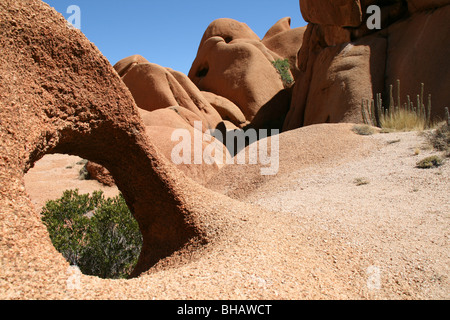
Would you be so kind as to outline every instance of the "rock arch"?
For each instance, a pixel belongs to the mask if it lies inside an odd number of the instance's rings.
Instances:
[[[189,245],[196,245],[205,241],[205,235],[197,223],[195,217],[185,207],[174,186],[185,178],[154,148],[145,133],[145,129],[132,97],[112,67],[95,46],[86,39],[80,31],[68,27],[63,17],[41,1],[35,0],[25,1],[7,0],[0,3],[0,154],[0,196],[2,237],[1,246],[3,268],[14,265],[19,268],[22,253],[31,261],[37,260],[36,255],[47,255],[49,260],[54,259],[55,265],[62,266],[61,258],[53,251],[49,240],[42,240],[46,231],[38,216],[33,210],[24,188],[23,176],[40,158],[49,153],[65,153],[91,160],[107,168],[112,174],[128,205],[138,221],[145,241],[133,276],[137,276],[148,269],[160,260]],[[44,246],[44,252],[33,253],[33,243]],[[45,270],[46,266],[30,262],[35,270]]]

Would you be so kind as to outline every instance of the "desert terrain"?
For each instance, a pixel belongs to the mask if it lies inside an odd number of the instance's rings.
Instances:
[[[280,173],[262,182],[258,165],[225,167],[208,185],[214,190],[252,206],[241,218],[240,227],[231,229],[224,243],[213,249],[202,260],[181,268],[150,275],[150,279],[123,281],[124,288],[143,282],[150,289],[130,297],[174,299],[214,299],[217,289],[221,288],[220,296],[227,299],[312,299],[316,298],[421,299],[446,299],[450,296],[449,275],[450,256],[448,251],[450,223],[449,218],[450,167],[448,160],[442,167],[431,169],[418,169],[415,164],[421,159],[437,153],[428,143],[425,133],[413,132],[378,134],[365,137],[353,133],[351,124],[313,126],[280,135]],[[81,158],[65,155],[47,155],[25,177],[26,188],[37,210],[46,201],[60,197],[63,190],[78,188],[83,194],[102,189],[108,197],[120,192],[114,187],[107,187],[93,180],[78,180]],[[290,148],[292,140],[309,142],[307,151]],[[222,260],[225,266],[211,265],[207,261],[215,258]],[[236,250],[244,249],[239,239],[248,239],[244,251],[236,255]],[[293,258],[288,255],[295,255],[296,264],[287,263]],[[337,138],[330,143],[329,136]],[[358,179],[365,182],[358,186]],[[230,215],[236,209],[229,208]],[[153,286],[154,281],[160,285]]]
[[[0,298],[22,300],[44,299],[243,300],[363,300],[367,299],[410,300],[449,299],[450,162],[449,157],[450,45],[450,0],[421,0],[387,1],[355,0],[329,1],[299,0],[300,12],[308,25],[291,29],[291,17],[280,18],[261,38],[246,23],[227,18],[214,19],[199,38],[198,51],[188,74],[150,62],[141,51],[112,64],[93,43],[53,8],[39,0],[1,0],[0,11]],[[81,274],[54,248],[40,214],[46,201],[57,199],[68,189],[79,189],[81,194],[101,190],[110,198],[120,192],[139,226],[143,241],[137,262],[128,279],[113,280]],[[276,174],[263,176],[264,163],[223,164],[213,156],[195,165],[198,153],[206,154],[213,143],[218,154],[240,157],[255,145],[244,145],[237,155],[228,149],[228,131],[244,136],[254,132],[257,142],[272,146],[272,160],[277,160]],[[384,119],[400,119],[399,113],[421,121],[423,128],[387,129]],[[446,146],[440,151],[432,146],[429,139],[439,121],[447,127]],[[182,134],[184,150],[192,151],[178,164],[172,153],[181,145],[173,137],[174,131]],[[79,179],[86,161],[96,172],[91,179]],[[441,157],[427,169],[419,168],[418,162],[430,156]],[[367,14],[371,5],[378,7],[378,17]],[[370,135],[354,129],[358,126],[372,130]],[[378,19],[379,27],[369,28],[371,19]],[[114,185],[106,186],[99,182],[114,180]],[[222,135],[212,137],[211,129]]]

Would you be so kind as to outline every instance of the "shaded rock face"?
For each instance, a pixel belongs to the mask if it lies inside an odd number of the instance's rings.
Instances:
[[[32,207],[24,188],[24,175],[40,158],[49,153],[64,153],[79,156],[99,164],[110,171],[139,224],[144,240],[143,248],[134,275],[149,269],[155,263],[188,244],[204,243],[204,234],[192,214],[183,205],[177,194],[174,181],[184,181],[185,177],[178,172],[151,143],[132,97],[109,63],[94,46],[77,30],[68,28],[65,19],[44,3],[36,0],[18,1],[0,1],[0,197],[2,239],[0,243],[3,266],[15,266],[15,277],[7,279],[5,284],[14,287],[14,282],[29,281],[29,269],[38,274],[64,274],[68,264],[51,244],[47,231]],[[34,247],[36,243],[45,244],[38,250]],[[24,226],[28,232],[22,233]],[[47,263],[42,264],[42,256]]]
[[[230,156],[225,146],[220,141],[209,135],[209,128],[207,128],[201,118],[192,112],[182,107],[175,106],[170,108],[160,109],[150,112],[140,109],[140,113],[146,127],[146,132],[157,148],[169,161],[172,161],[172,152],[177,145],[184,141],[177,138],[176,130],[182,129],[189,133],[190,141],[190,150],[194,151],[196,146],[195,138],[196,134],[202,138],[201,144],[202,155],[206,153],[209,146],[213,143],[219,148],[223,154],[222,161],[218,162],[212,158],[208,158],[208,163],[204,161],[201,163],[195,163],[194,152],[189,157],[190,161],[189,163],[174,164],[176,168],[183,172],[187,176],[196,182],[203,185],[207,183],[209,179],[219,171],[226,162],[226,158]],[[208,141],[204,141],[203,136],[208,134]]]
[[[432,115],[438,119],[444,119],[445,113],[445,107],[450,107],[450,60],[450,30],[448,23],[450,16],[450,6],[446,6],[433,11],[424,11],[416,13],[410,18],[391,26],[388,30],[388,44],[385,85],[396,84],[397,79],[401,80],[401,96],[404,102],[408,94],[413,98],[420,93],[421,82],[425,85],[425,95],[432,94]]]
[[[443,26],[450,17],[448,1],[386,1],[364,0],[316,1],[300,0],[301,11],[305,19],[309,21],[297,59],[299,72],[293,90],[290,109],[283,126],[283,130],[289,130],[311,124],[326,122],[362,122],[361,103],[362,99],[372,99],[378,93],[382,94],[385,101],[388,96],[389,86],[396,83],[398,78],[401,82],[401,97],[406,100],[406,95],[413,97],[419,93],[421,83],[425,84],[425,94],[432,94],[432,117],[439,120],[444,114],[444,108],[450,99],[450,91],[445,89],[450,86],[450,64],[446,58],[449,54],[449,46],[444,44],[450,41],[449,29]],[[368,5],[377,4],[381,9],[381,30],[368,30],[366,22],[369,16],[366,12]]]
[[[375,73],[377,65],[385,65],[384,56],[386,49],[386,40],[380,37],[372,37],[367,39],[362,39],[352,43],[348,43],[333,47],[329,47],[321,51],[315,62],[313,69],[314,76],[311,82],[306,105],[304,122],[308,124],[345,122],[356,123],[361,122],[361,100],[372,96],[372,92],[378,92],[383,90],[384,81],[383,72]]]
[[[106,186],[107,186],[111,187],[115,185],[115,183],[114,179],[111,174],[107,169],[102,166],[91,161],[88,161],[85,167],[89,175],[89,178],[92,179],[96,180]]]
[[[433,9],[445,6],[446,5],[450,5],[450,1],[448,0],[407,0],[408,4],[409,11],[412,13]]]

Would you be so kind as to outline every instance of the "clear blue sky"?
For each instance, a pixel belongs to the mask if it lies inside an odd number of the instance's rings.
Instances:
[[[214,20],[220,18],[231,18],[248,24],[261,39],[271,26],[280,19],[288,16],[292,18],[292,28],[306,25],[301,15],[299,7],[299,0],[230,0],[226,1],[208,0],[109,0],[43,0],[67,18],[72,15],[66,11],[70,5],[78,5],[81,10],[81,30],[102,52],[112,65],[123,58],[135,54],[140,54],[151,62],[180,71],[187,74],[195,58],[200,40],[207,26]]]

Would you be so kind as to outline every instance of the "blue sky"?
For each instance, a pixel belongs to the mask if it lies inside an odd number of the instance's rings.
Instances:
[[[139,0],[43,0],[67,18],[71,16],[66,9],[71,5],[78,5],[81,10],[81,30],[102,52],[112,65],[123,58],[135,54],[140,54],[151,62],[180,71],[187,74],[195,58],[200,40],[207,26],[214,20],[220,18],[230,18],[246,23],[262,38],[269,28],[280,19],[288,16],[292,18],[292,28],[306,25],[301,15],[298,0],[230,0],[226,1],[206,0],[167,0],[163,1]]]

